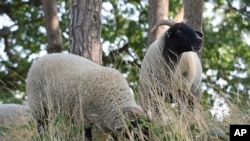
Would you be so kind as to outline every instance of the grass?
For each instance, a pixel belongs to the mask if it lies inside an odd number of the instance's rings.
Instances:
[[[31,119],[26,119],[25,121],[19,119],[21,119],[22,119],[21,117],[17,117],[18,119],[14,121],[13,121],[7,125],[6,122],[4,125],[0,125],[0,140],[5,141],[29,141],[32,137],[33,135],[37,133],[37,131],[34,123],[36,123]],[[17,121],[20,122],[18,124]]]
[[[249,112],[245,111],[242,111],[241,107],[233,103],[229,103],[230,111],[231,115],[224,117],[224,121],[219,121],[212,117],[208,110],[203,109],[202,105],[196,104],[196,109],[192,112],[186,105],[181,105],[181,108],[175,108],[170,104],[160,101],[159,107],[160,115],[155,115],[151,122],[147,122],[144,117],[142,124],[132,132],[137,132],[139,138],[143,141],[142,135],[143,131],[142,130],[145,126],[148,128],[150,135],[150,140],[157,141],[205,141],[224,141],[229,140],[229,124],[250,124],[250,119]],[[80,141],[85,140],[83,130],[79,128],[72,124],[68,121],[59,113],[56,118],[51,122],[47,131],[41,136],[37,133],[34,123],[27,125],[19,127],[10,127],[0,128],[0,135],[4,135],[6,140],[9,141],[16,140],[20,141],[29,139],[35,141],[50,141],[54,140],[61,141],[66,141],[70,140],[75,141]],[[113,141],[109,134],[104,133],[94,126],[93,133],[93,140],[98,141],[106,141],[104,140]],[[119,136],[119,140],[129,140],[133,141],[133,133],[129,133],[130,139],[126,139],[122,136]]]

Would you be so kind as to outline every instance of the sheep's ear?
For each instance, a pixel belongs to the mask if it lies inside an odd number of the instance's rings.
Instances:
[[[144,113],[144,111],[139,107],[124,107],[126,108],[122,108],[122,111],[125,116],[129,118],[134,118],[138,116],[142,116]]]
[[[199,37],[203,37],[203,34],[201,32],[197,31],[195,31],[196,33]]]

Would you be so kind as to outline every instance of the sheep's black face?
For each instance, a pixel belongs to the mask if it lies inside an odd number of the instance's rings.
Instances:
[[[196,52],[200,50],[202,45],[202,38],[203,34],[197,31],[194,31],[191,27],[186,24],[182,23],[177,23],[166,32],[165,39],[166,43],[164,48],[167,48],[171,50],[178,55],[179,55],[184,52],[190,51],[194,51]]]

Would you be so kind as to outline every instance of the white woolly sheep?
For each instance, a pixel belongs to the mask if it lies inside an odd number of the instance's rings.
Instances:
[[[179,69],[181,74],[184,76],[184,80],[182,81],[186,81],[185,84],[190,86],[187,87],[192,90],[190,91],[199,99],[201,99],[202,96],[200,92],[200,86],[202,78],[202,68],[199,57],[198,57],[197,53],[193,52],[189,51],[191,52],[185,52],[182,54],[178,63],[178,69]]]
[[[128,119],[143,115],[143,110],[136,102],[132,92],[126,80],[119,71],[111,68],[104,67],[94,63],[87,59],[73,54],[50,54],[42,57],[33,63],[28,73],[27,82],[27,87],[28,101],[32,114],[37,121],[40,127],[46,124],[45,121],[50,117],[54,118],[51,113],[61,113],[68,117],[76,125],[82,125],[84,121],[85,131],[87,138],[91,139],[91,128],[87,128],[89,124],[94,124],[106,132],[117,132],[123,129],[124,123],[123,119],[128,118]]]
[[[187,91],[191,91],[194,95],[200,98],[201,96],[199,91],[199,87],[201,82],[201,72],[202,70],[200,62],[196,52],[200,50],[202,45],[202,33],[193,30],[191,27],[184,23],[165,23],[168,21],[163,21],[156,26],[167,24],[171,27],[158,39],[151,44],[148,49],[143,59],[139,76],[139,89],[141,93],[139,97],[140,103],[144,109],[149,109],[151,104],[155,104],[154,98],[155,100],[154,94],[158,93],[158,94],[163,96],[166,101],[173,102],[173,94],[179,93],[183,95],[183,90]],[[184,96],[188,97],[186,93]]]
[[[31,139],[32,134],[35,130],[34,122],[31,115],[28,107],[26,106],[21,105],[17,104],[0,104],[0,138],[3,140],[26,140],[26,141]]]

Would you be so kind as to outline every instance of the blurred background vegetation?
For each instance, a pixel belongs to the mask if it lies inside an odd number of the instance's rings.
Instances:
[[[202,52],[203,78],[202,88],[203,94],[202,105],[214,116],[220,120],[225,115],[229,114],[230,110],[227,105],[231,102],[241,106],[242,110],[248,110],[250,105],[249,101],[250,91],[250,78],[249,76],[250,68],[247,67],[250,65],[250,0],[205,0],[204,5],[203,23],[204,41],[204,46]],[[28,70],[33,60],[46,53],[46,44],[47,44],[43,10],[40,0],[36,1],[28,0],[0,0],[0,103],[22,103],[26,99],[25,88],[25,81]],[[146,0],[103,0],[102,9],[102,31],[103,61],[104,65],[119,69],[127,78],[131,87],[137,92],[138,78],[138,71],[145,52],[147,48],[146,44],[148,24],[147,15],[148,4]],[[58,0],[58,13],[63,39],[65,53],[69,51],[69,43],[68,39],[69,35],[69,1]],[[169,18],[173,19],[179,9],[182,2],[181,0],[170,0]]]

